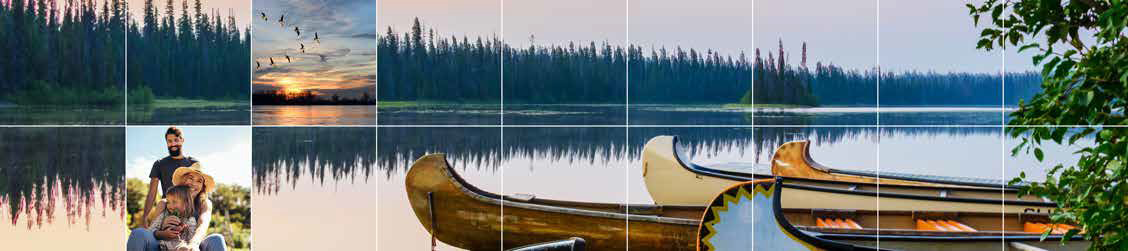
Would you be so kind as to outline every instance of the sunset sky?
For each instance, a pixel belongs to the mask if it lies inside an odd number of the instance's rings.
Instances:
[[[326,95],[338,94],[343,97],[356,98],[367,92],[371,96],[375,97],[376,25],[376,0],[254,0],[255,18],[252,25],[253,41],[253,56],[262,66],[255,71],[253,82],[253,91],[274,90],[283,90],[294,92],[307,90]],[[285,14],[285,27],[281,27],[277,20]],[[269,21],[261,20],[260,12],[267,14]],[[321,40],[320,44],[313,40],[315,31]],[[296,25],[301,31],[300,37],[293,31]],[[300,51],[301,43],[305,45],[305,54]],[[270,67],[270,57],[276,63]],[[286,55],[291,57],[292,62],[287,62]]]

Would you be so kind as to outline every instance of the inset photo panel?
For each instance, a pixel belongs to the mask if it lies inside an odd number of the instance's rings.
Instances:
[[[251,54],[250,25],[253,20],[250,14],[251,0],[178,0],[126,0],[123,4],[128,15],[127,41],[123,42],[127,49],[127,78],[128,124],[137,125],[250,125],[250,65],[247,59]]]
[[[125,123],[126,11],[116,6],[111,12],[106,1],[4,1],[0,3],[0,125],[120,125]]]
[[[254,248],[262,250],[375,250],[377,239],[378,192],[375,165],[376,159],[376,127],[329,127],[253,127],[253,214],[262,219],[254,222]]]
[[[753,65],[754,87],[742,104],[751,104],[755,111],[754,123],[758,125],[837,125],[870,126],[877,124],[878,44],[878,2],[867,0],[800,0],[796,1],[755,1],[755,44],[755,49],[749,56]]]
[[[251,127],[198,127],[140,126],[126,128],[127,142],[125,149],[126,167],[127,210],[125,232],[129,233],[124,246],[126,250],[176,250],[183,247],[192,250],[251,250],[251,198],[252,194],[251,159]]]
[[[501,79],[501,1],[487,0],[454,1],[446,0],[385,0],[378,3],[379,46],[377,91],[379,100],[378,107],[378,124],[383,125],[500,125]]]
[[[667,0],[629,0],[627,13],[629,21],[629,47],[627,51],[629,92],[629,123],[637,125],[751,125],[751,103],[742,104],[743,98],[750,94],[752,85],[753,1],[729,0],[685,1]]]
[[[376,53],[377,49],[376,0],[321,1],[317,0],[253,0],[252,39],[254,50],[250,59],[254,72],[252,83],[253,123],[257,125],[374,125],[376,121]]]
[[[122,216],[127,213],[125,178],[125,131],[121,128],[107,127],[87,128],[65,127],[1,127],[0,132],[0,208],[4,209],[0,216],[0,234],[7,249],[64,250],[86,249],[107,250],[119,250],[125,245],[126,221]]]

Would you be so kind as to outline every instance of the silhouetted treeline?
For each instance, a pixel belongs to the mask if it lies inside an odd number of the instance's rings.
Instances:
[[[0,98],[18,104],[41,105],[123,105],[124,71],[124,54],[125,4],[120,0],[104,0],[99,4],[93,1],[13,0],[0,2],[0,79]]]
[[[628,69],[631,103],[705,103],[714,104],[737,103],[855,106],[874,106],[877,102],[878,71],[874,69],[856,70],[820,62],[808,67],[805,42],[798,65],[789,62],[790,54],[785,51],[781,39],[777,51],[762,56],[758,48],[752,62],[742,53],[734,57],[711,50],[651,48],[647,49],[632,45],[624,47],[601,43],[557,45],[532,45],[522,48],[513,47],[495,37],[443,37],[416,19],[409,31],[401,33],[389,27],[378,38],[378,85],[381,101],[497,102],[504,77],[505,103],[625,103]],[[959,73],[928,73],[908,72],[882,74],[882,105],[999,105],[1002,82],[998,75]],[[1040,80],[1035,73],[1016,73],[1008,81],[1007,103],[1012,103],[1037,91]]]
[[[381,100],[397,101],[406,100],[453,102],[465,101],[494,102],[500,99],[501,77],[501,64],[504,63],[505,103],[624,103],[627,93],[627,63],[630,56],[632,102],[649,103],[735,103],[750,86],[749,64],[746,59],[727,56],[711,51],[657,49],[648,51],[636,46],[625,47],[602,43],[589,42],[585,44],[551,45],[532,45],[522,48],[513,47],[494,37],[442,37],[416,19],[410,31],[399,33],[390,27],[379,36],[378,85]]]
[[[320,184],[324,184],[328,176],[332,182],[341,181],[346,179],[353,180],[360,174],[360,178],[367,180],[373,169],[376,157],[376,127],[257,127],[252,130],[253,138],[252,168],[253,182],[256,192],[260,194],[276,194],[284,185],[296,186],[297,181],[304,175],[308,175]]]
[[[28,228],[37,227],[54,222],[56,214],[65,215],[68,224],[74,224],[80,220],[89,223],[100,203],[102,210],[100,217],[105,217],[124,207],[124,188],[125,162],[124,145],[125,130],[119,127],[115,128],[106,127],[98,128],[68,127],[54,128],[40,127],[36,128],[0,128],[0,198],[0,207],[4,208],[13,225],[24,216]],[[57,203],[62,203],[65,212],[55,212]],[[112,217],[122,217],[124,210]]]
[[[129,53],[128,57],[129,75],[130,103],[146,103],[145,91],[149,90],[158,97],[173,97],[203,99],[245,99],[250,90],[250,28],[238,29],[233,16],[222,17],[219,13],[208,13],[202,9],[200,0],[195,0],[190,12],[188,0],[181,0],[178,14],[173,0],[165,0],[163,10],[154,5],[154,0],[145,0],[141,24],[132,19],[129,24]]]
[[[368,92],[363,93],[361,97],[355,98],[340,97],[339,95],[335,94],[327,97],[308,90],[303,91],[299,93],[289,93],[279,90],[273,91],[257,91],[252,96],[252,103],[256,105],[375,105],[377,101],[369,96]]]
[[[1005,86],[1007,94],[1003,95],[1004,83],[1000,74],[978,73],[898,72],[883,72],[878,83],[878,71],[874,69],[859,70],[848,69],[832,64],[815,63],[814,68],[809,68],[807,62],[806,43],[803,42],[799,65],[791,65],[786,60],[790,55],[784,49],[780,39],[778,54],[769,52],[766,60],[761,58],[760,49],[756,50],[755,62],[756,66],[755,103],[814,104],[826,106],[874,106],[878,103],[877,88],[880,84],[880,106],[998,106],[1005,101],[1009,105],[1017,104],[1019,99],[1028,99],[1040,90],[1041,76],[1035,72],[1024,72],[1008,73]],[[814,99],[802,96],[804,91],[809,91]],[[749,103],[746,98],[742,103]]]

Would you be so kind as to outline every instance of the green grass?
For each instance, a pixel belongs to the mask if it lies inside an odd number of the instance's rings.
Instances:
[[[236,107],[249,105],[249,101],[231,100],[205,100],[197,99],[175,98],[157,98],[152,102],[152,107],[157,108],[204,108],[227,107]]]
[[[749,104],[735,103],[733,104],[726,104],[722,107],[727,108],[809,108],[814,106],[803,105],[791,104]]]

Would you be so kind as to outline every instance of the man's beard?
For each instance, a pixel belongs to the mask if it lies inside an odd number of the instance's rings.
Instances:
[[[168,150],[170,156],[180,156],[181,154],[181,149],[180,147],[169,147]],[[175,150],[173,149],[175,148]]]

